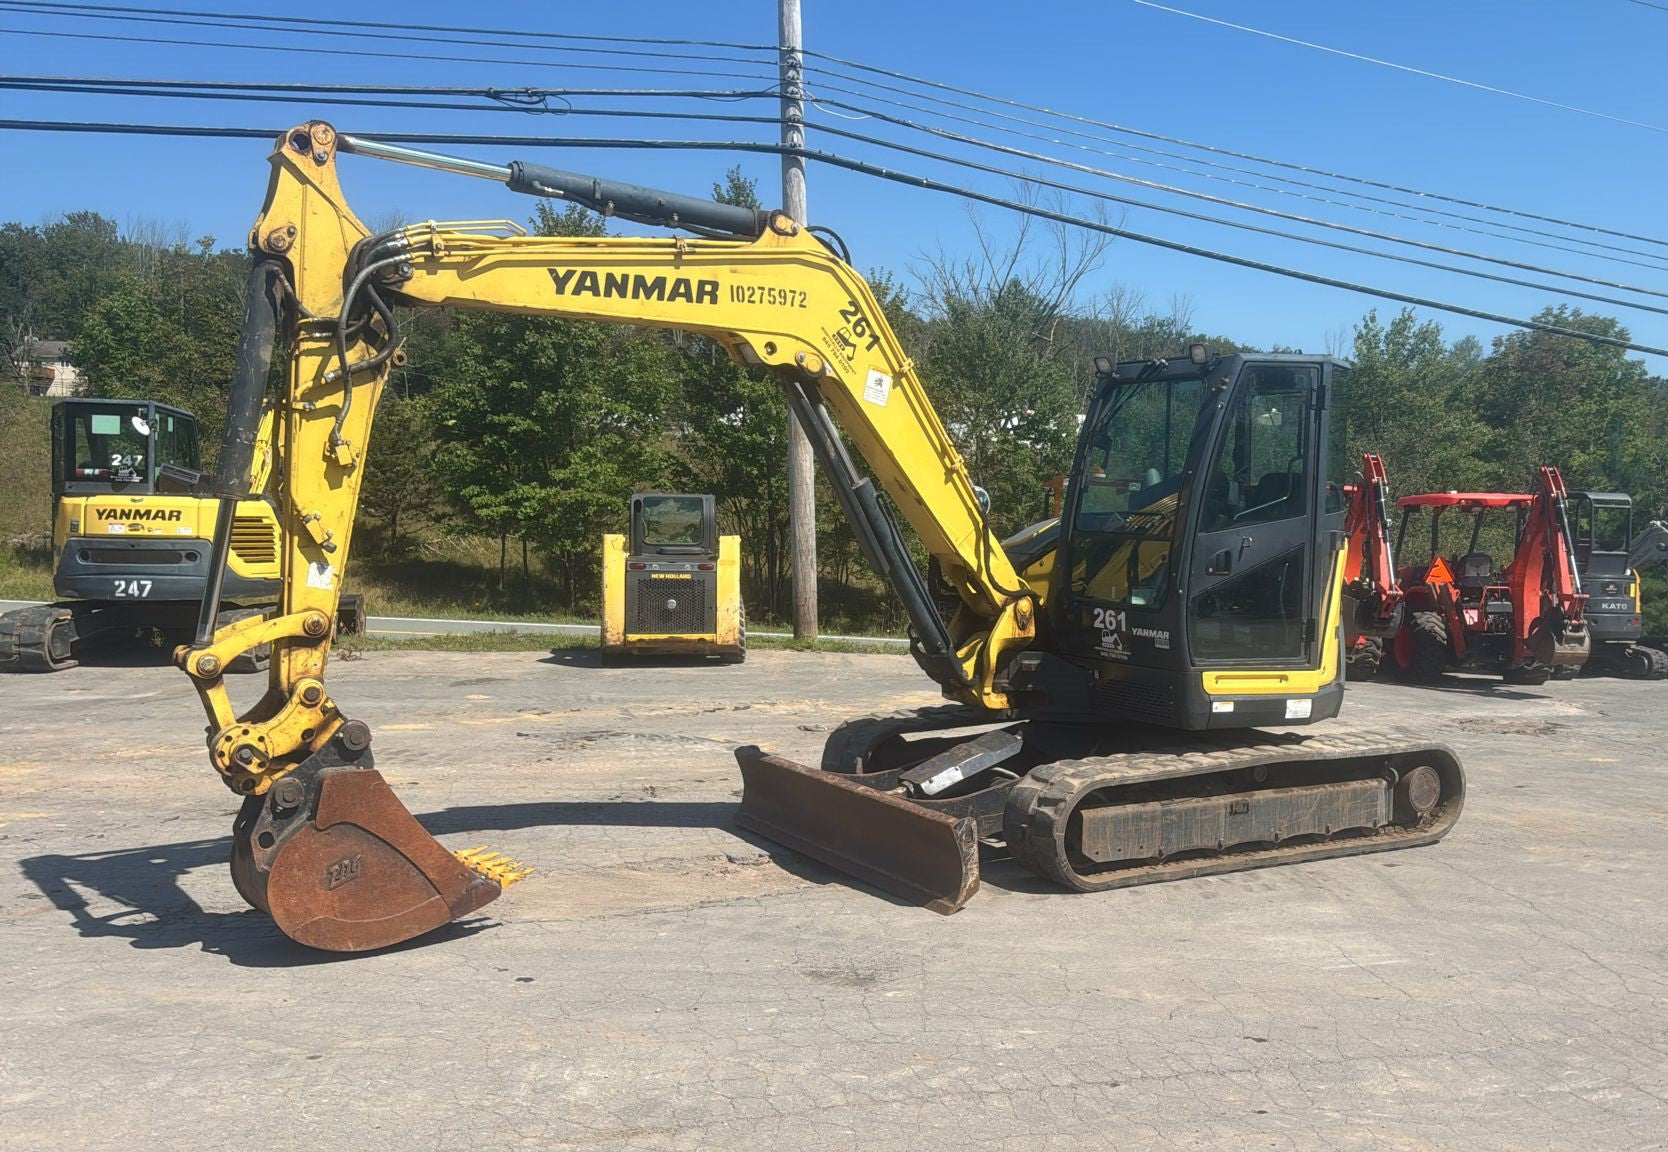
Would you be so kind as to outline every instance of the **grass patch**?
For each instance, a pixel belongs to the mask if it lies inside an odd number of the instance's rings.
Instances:
[[[49,546],[35,546],[0,544],[0,599],[50,601],[55,599],[52,580],[53,566],[52,551]]]
[[[899,645],[873,644],[847,640],[772,638],[749,635],[748,647],[759,650],[781,650],[807,652],[908,655],[908,649]]]
[[[351,654],[367,652],[403,651],[498,652],[532,652],[595,649],[600,645],[596,636],[539,632],[494,631],[462,634],[456,633],[417,637],[386,637],[371,635],[349,635],[340,637],[334,646],[339,650]],[[899,647],[857,643],[845,641],[774,639],[749,637],[749,646],[756,650],[903,655],[906,651]]]
[[[512,631],[491,632],[413,637],[385,637],[370,635],[350,635],[339,637],[335,644],[337,650],[349,652],[407,651],[503,652],[530,652],[598,648],[598,639],[593,636],[553,633],[535,633]]]

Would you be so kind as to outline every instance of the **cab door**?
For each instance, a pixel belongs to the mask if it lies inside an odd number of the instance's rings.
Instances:
[[[1203,490],[1194,527],[1186,621],[1194,666],[1314,666],[1318,656],[1319,587],[1331,551],[1324,548],[1322,471],[1325,465],[1325,395],[1322,364],[1249,361],[1244,365],[1227,400],[1228,408],[1198,481]]]

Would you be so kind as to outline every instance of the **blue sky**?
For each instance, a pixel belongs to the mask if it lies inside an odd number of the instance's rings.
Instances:
[[[806,46],[868,63],[1163,134],[1402,185],[1667,238],[1661,215],[1668,165],[1668,134],[1459,86],[1184,18],[1127,1],[1013,4],[805,0]],[[1668,39],[1668,12],[1623,0],[1408,0],[1396,5],[1312,0],[1174,0],[1187,10],[1668,129],[1660,60]],[[0,13],[8,72],[177,79],[439,85],[723,86],[737,81],[577,70],[599,58],[517,49],[376,41],[373,28],[335,40]],[[123,221],[152,220],[236,245],[259,207],[266,172],[264,143],[0,132],[0,218],[37,222],[86,207]],[[1118,283],[1140,290],[1156,308],[1186,296],[1199,327],[1253,342],[1318,350],[1375,304],[1367,297],[1118,241],[1082,290],[1087,304]],[[319,114],[347,132],[412,131],[766,138],[768,128],[488,113],[209,103],[0,92],[0,116],[283,127]],[[860,267],[905,270],[929,252],[970,250],[973,231],[960,201],[816,166],[809,174],[811,220],[840,230]],[[694,5],[642,0],[627,6],[408,3],[394,9],[402,23],[467,24],[577,33],[774,41],[773,0]],[[1130,229],[1509,315],[1526,316],[1561,298],[1113,205],[1112,218]],[[1665,272],[1263,193],[1068,151],[1081,162],[1356,225],[1656,289],[1668,289]],[[489,183],[346,157],[343,183],[365,219],[527,217],[531,203]],[[450,150],[488,160],[523,159],[698,194],[739,161],[771,202],[778,183],[775,158],[741,154],[456,147]],[[386,60],[17,36],[28,29],[482,56],[489,61]],[[1010,182],[829,139],[812,132],[809,143],[1004,195]],[[1639,342],[1668,346],[1668,317],[1563,299],[1622,317]],[[900,130],[813,113],[832,123],[964,156],[979,153]],[[1056,178],[1174,205],[1184,200],[1055,170]],[[1452,334],[1498,335],[1490,323],[1438,316]],[[180,0],[179,7],[270,13],[268,5]],[[307,4],[286,14],[343,17],[350,7]],[[1012,229],[1003,212],[982,209],[991,228]],[[768,114],[774,106],[762,101],[721,107]],[[1235,210],[1190,204],[1194,209],[1251,221]],[[1668,247],[1611,241],[1668,257]],[[1036,143],[978,132],[1027,149]]]

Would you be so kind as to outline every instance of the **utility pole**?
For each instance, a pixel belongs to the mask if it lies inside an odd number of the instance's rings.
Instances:
[[[816,638],[818,631],[815,495],[812,448],[808,438],[791,409],[788,413],[789,530],[792,571],[793,633],[796,638]],[[781,142],[789,148],[781,157],[783,210],[803,228],[808,224],[804,159],[797,151],[804,146],[802,33],[800,0],[778,0],[779,20],[781,111]]]

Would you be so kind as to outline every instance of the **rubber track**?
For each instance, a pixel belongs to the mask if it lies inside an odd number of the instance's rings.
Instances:
[[[48,651],[48,637],[55,628],[67,626],[59,622],[71,618],[71,613],[60,605],[48,604],[17,609],[0,616],[0,670],[42,673],[63,670],[74,666],[77,662],[68,651],[62,658],[54,659]]]
[[[1411,743],[1393,734],[1370,731],[1335,731],[1307,736],[1243,730],[1199,735],[1202,739],[1108,756],[1058,762],[1038,767],[1015,785],[1008,799],[1003,833],[1015,860],[1044,876],[1076,891],[1096,891],[1302,861],[1369,853],[1433,843],[1450,830],[1464,805],[1464,778],[1456,755],[1444,745]],[[1434,813],[1414,829],[1385,828],[1374,834],[1229,851],[1217,856],[1192,856],[1081,875],[1068,861],[1065,842],[1072,812],[1090,793],[1114,786],[1302,762],[1320,765],[1341,760],[1389,758],[1395,756],[1431,763],[1444,775],[1443,799]]]
[[[1627,651],[1626,655],[1643,660],[1645,665],[1643,672],[1631,671],[1632,665],[1625,663],[1619,665],[1622,670],[1613,674],[1623,678],[1645,680],[1656,680],[1668,678],[1668,652],[1642,645],[1632,645]]]

